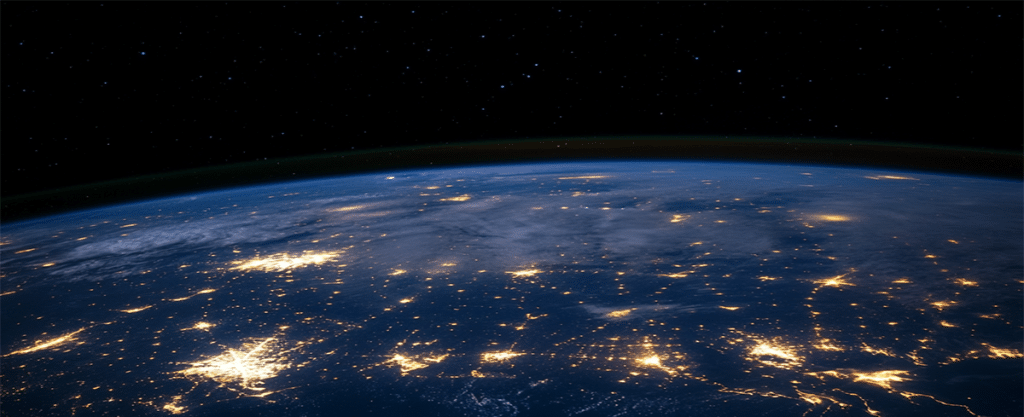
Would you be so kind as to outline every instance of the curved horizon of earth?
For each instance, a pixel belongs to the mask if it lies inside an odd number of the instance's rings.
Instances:
[[[863,415],[867,414],[1020,415],[1024,351],[1022,287],[1024,272],[1024,192],[1019,181],[861,168],[800,165],[635,161],[477,166],[326,178],[216,191],[100,208],[4,224],[0,241],[0,331],[3,413],[11,415],[340,415],[395,413],[478,416],[545,415]]]

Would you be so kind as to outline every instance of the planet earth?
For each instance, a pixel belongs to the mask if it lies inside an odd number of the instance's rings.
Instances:
[[[1024,188],[1021,181],[856,167],[680,161],[598,161],[451,167],[304,180],[176,196],[3,224],[0,242],[2,415],[177,415],[206,416],[367,415],[492,416],[1022,415],[1024,384],[1024,280]]]

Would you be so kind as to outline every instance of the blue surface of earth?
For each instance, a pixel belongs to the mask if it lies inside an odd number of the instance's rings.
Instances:
[[[1022,188],[1021,181],[844,167],[649,161],[503,165],[403,171],[246,187],[101,208],[2,225],[2,247],[2,415],[305,415],[571,416],[762,415],[1023,415]]]

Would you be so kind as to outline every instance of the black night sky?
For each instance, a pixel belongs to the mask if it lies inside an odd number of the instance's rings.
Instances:
[[[879,141],[1022,152],[1024,107],[1022,2],[772,3],[681,2],[677,3],[545,2],[489,3],[220,2],[186,3],[118,2],[4,2],[0,54],[2,61],[2,195],[6,197],[76,185],[204,167],[287,157],[427,145],[572,137],[699,135]]]

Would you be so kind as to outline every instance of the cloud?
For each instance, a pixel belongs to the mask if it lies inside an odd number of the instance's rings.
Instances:
[[[69,277],[73,280],[100,280],[119,274],[132,274],[158,267],[164,263],[153,260],[162,257],[179,257],[200,250],[216,250],[239,244],[268,242],[310,232],[312,226],[297,226],[295,213],[285,213],[284,215],[258,216],[243,219],[233,218],[206,219],[179,224],[165,224],[152,227],[136,226],[125,237],[122,230],[102,236],[93,237],[95,241],[83,244],[57,257],[52,268],[47,271],[53,275]]]
[[[129,236],[113,237],[82,245],[70,251],[67,255],[67,260],[78,260],[107,255],[122,255],[146,253],[152,256],[164,255],[163,251],[172,247],[185,246],[192,248],[208,246],[220,247],[241,243],[254,243],[283,238],[301,231],[295,228],[294,223],[281,218],[267,217],[260,221],[256,219],[234,220],[204,220],[177,225],[152,228],[139,228],[131,232]]]

